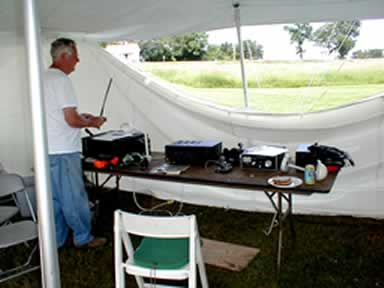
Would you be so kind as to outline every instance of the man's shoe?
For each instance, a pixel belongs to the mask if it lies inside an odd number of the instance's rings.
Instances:
[[[81,245],[75,245],[76,248],[96,248],[104,246],[107,242],[107,239],[102,237],[97,237],[99,238],[93,238],[92,240],[85,244]]]

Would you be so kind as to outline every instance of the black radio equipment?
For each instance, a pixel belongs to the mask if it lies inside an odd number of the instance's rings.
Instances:
[[[222,143],[218,141],[206,140],[181,140],[165,146],[165,155],[168,162],[174,164],[189,164],[204,165],[206,161],[211,160],[218,160],[221,154],[222,150]]]
[[[102,155],[103,156],[116,156],[121,159],[129,153],[137,152],[145,155],[145,135],[141,132],[129,132],[121,130],[115,130],[106,132],[89,136],[82,138],[83,154],[84,157],[89,157],[98,158]],[[148,138],[148,146],[150,142]],[[148,152],[150,151],[150,148],[148,147]]]

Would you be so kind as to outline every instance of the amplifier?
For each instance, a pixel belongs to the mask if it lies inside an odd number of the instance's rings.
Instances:
[[[260,145],[260,146],[251,147],[244,150],[240,157],[240,168],[254,168],[260,170],[267,170],[276,171],[280,170],[280,166],[286,152],[288,152],[287,148],[283,146]]]
[[[169,163],[176,164],[189,164],[204,165],[206,161],[211,160],[218,160],[221,154],[222,150],[222,143],[218,141],[206,140],[181,140],[174,143],[165,146],[165,155],[166,159]]]
[[[128,132],[121,130],[114,130],[110,131],[85,137],[82,138],[82,148],[84,157],[89,157],[98,158],[101,156],[118,156],[120,159],[129,153],[136,152],[143,154],[145,153],[145,138],[143,133],[139,132]]]

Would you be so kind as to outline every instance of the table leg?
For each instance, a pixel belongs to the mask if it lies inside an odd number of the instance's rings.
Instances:
[[[277,220],[278,215],[277,210],[278,212],[278,207],[275,202],[273,197],[275,196],[276,192],[269,192],[265,191],[266,196],[268,197],[272,205],[275,210],[275,212],[273,216],[270,224],[268,228],[263,230],[264,234],[268,236],[270,235],[275,227],[277,227],[278,223],[278,218]]]
[[[278,212],[277,210],[278,218],[278,234],[277,251],[276,270],[278,276],[280,273],[281,263],[282,257],[281,257],[283,242],[283,224],[284,218],[283,220],[282,203],[282,194],[280,193],[278,193]]]
[[[288,215],[289,222],[292,238],[295,244],[296,237],[296,234],[293,221],[293,217],[290,216],[294,215],[292,213],[292,194],[289,194],[288,197],[288,211],[289,217]]]
[[[270,235],[273,229],[277,228],[276,256],[276,270],[278,277],[281,269],[282,258],[283,242],[283,238],[284,222],[287,217],[289,217],[290,230],[294,239],[295,239],[295,232],[292,217],[292,195],[290,192],[287,196],[286,194],[274,191],[275,192],[269,191],[264,191],[271,203],[275,211],[270,226],[263,231],[267,236]],[[284,200],[288,206],[284,212],[283,204]]]
[[[94,172],[95,178],[95,184],[98,189],[99,187],[99,180],[98,173],[96,172]]]

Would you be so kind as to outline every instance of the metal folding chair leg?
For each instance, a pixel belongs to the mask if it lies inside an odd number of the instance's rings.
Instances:
[[[41,265],[31,265],[32,259],[34,255],[37,250],[38,245],[36,244],[35,244],[29,256],[28,255],[27,261],[23,264],[13,268],[5,270],[0,270],[0,283],[3,283],[12,279],[28,273],[39,269]]]

